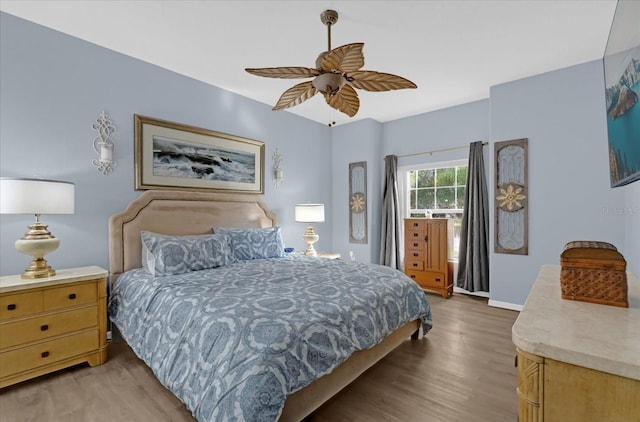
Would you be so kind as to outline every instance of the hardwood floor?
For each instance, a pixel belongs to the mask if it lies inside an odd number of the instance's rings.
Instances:
[[[511,341],[511,327],[517,318],[518,312],[488,307],[486,299],[455,294],[448,301],[435,294],[427,294],[433,311],[434,327],[427,336],[416,341],[407,340],[363,375],[307,418],[305,422],[369,421],[438,422],[476,421],[481,422],[517,421],[515,347]],[[181,402],[155,379],[151,372],[133,353],[124,342],[116,340],[110,346],[108,363],[97,367],[77,366],[0,390],[0,421],[94,422],[131,421],[195,421]]]

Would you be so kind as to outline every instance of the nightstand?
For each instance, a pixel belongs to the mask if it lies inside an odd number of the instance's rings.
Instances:
[[[340,253],[322,252],[317,252],[317,257],[329,259],[339,259],[341,258],[341,254]]]
[[[107,361],[107,339],[106,282],[108,271],[96,266],[58,270],[54,277],[24,280],[18,275],[0,277],[0,388],[87,361],[91,367],[102,364]]]

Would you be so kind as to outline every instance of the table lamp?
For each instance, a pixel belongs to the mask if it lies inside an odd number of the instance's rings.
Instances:
[[[324,222],[324,204],[297,204],[295,207],[295,221],[307,223]],[[318,256],[313,244],[318,241],[319,237],[316,233],[311,225],[309,225],[306,230],[303,236],[303,240],[307,245],[304,255]]]
[[[15,246],[18,251],[33,257],[31,264],[20,277],[24,279],[33,279],[54,276],[56,271],[49,266],[43,256],[54,251],[59,247],[60,241],[47,230],[48,226],[40,222],[40,214],[74,214],[74,197],[75,185],[72,183],[52,180],[34,179],[0,178],[0,214],[34,214],[36,222],[28,226],[29,230],[23,237],[15,242]]]

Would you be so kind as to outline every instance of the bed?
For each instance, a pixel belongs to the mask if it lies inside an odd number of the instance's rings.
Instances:
[[[300,421],[409,337],[415,338],[431,329],[431,314],[426,297],[416,284],[399,272],[386,267],[288,254],[260,259],[233,259],[227,264],[205,269],[155,277],[143,268],[142,232],[178,237],[210,235],[213,228],[239,228],[251,231],[278,227],[276,217],[257,196],[217,193],[149,190],[130,203],[123,212],[113,215],[109,221],[109,240],[111,291],[109,306],[110,318],[131,348],[152,370],[161,383],[181,399],[198,420],[265,420]]]

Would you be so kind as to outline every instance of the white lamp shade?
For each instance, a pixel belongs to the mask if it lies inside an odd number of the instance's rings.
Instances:
[[[295,207],[295,221],[298,222],[312,223],[317,222],[324,222],[325,219],[324,214],[324,204],[297,204]]]
[[[73,214],[75,206],[75,199],[74,199],[75,187],[74,183],[52,180],[0,178],[0,214]]]

